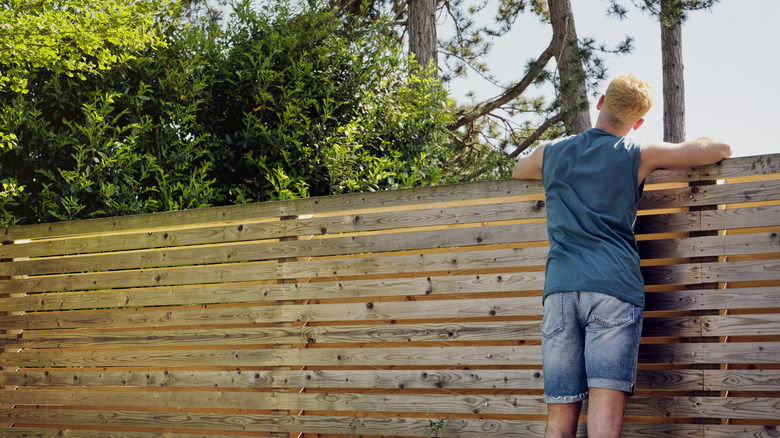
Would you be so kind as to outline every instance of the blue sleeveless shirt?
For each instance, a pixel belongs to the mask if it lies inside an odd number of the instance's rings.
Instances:
[[[550,249],[546,265],[544,297],[554,292],[571,291],[592,291],[610,295],[644,308],[644,287],[634,230],[637,210],[644,184],[637,184],[640,144],[599,129],[592,129],[581,134],[547,144],[543,152],[542,178],[546,196],[547,224]]]

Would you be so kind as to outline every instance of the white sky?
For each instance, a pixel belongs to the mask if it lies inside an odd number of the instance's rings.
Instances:
[[[736,157],[780,152],[780,144],[772,136],[770,127],[780,123],[780,88],[777,76],[780,65],[780,35],[776,22],[780,14],[780,0],[722,0],[710,11],[696,11],[691,13],[683,28],[683,59],[685,70],[686,121],[686,138],[691,139],[708,135],[730,143]],[[614,47],[627,34],[635,37],[632,54],[620,56],[605,55],[609,78],[632,72],[647,81],[654,87],[655,103],[643,126],[628,136],[641,140],[661,140],[663,135],[662,81],[659,25],[655,19],[632,8],[626,21],[606,16],[607,0],[571,0],[574,11],[576,29],[579,37],[593,37]],[[505,82],[518,80],[528,59],[537,57],[551,40],[551,27],[541,23],[529,13],[519,17],[512,33],[497,41],[488,64],[496,76]],[[457,101],[464,101],[467,90],[474,90],[481,99],[495,96],[501,91],[471,74],[468,80],[453,81],[450,92]],[[595,123],[596,110],[592,107],[592,118]],[[601,85],[605,89],[608,84],[608,78]]]

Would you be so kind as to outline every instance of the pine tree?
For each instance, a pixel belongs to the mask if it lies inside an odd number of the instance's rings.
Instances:
[[[661,27],[661,38],[663,81],[664,129],[663,140],[669,142],[678,143],[685,141],[685,108],[684,85],[684,66],[682,52],[682,26],[686,19],[689,11],[708,9],[712,8],[719,0],[630,0],[636,7],[658,19]],[[611,12],[619,17],[624,17],[627,12],[626,8],[616,0],[611,0]]]

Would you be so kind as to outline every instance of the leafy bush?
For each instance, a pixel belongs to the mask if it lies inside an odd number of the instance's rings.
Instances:
[[[410,67],[401,45],[384,20],[368,22],[354,17],[334,17],[323,4],[292,5],[275,0],[254,11],[249,2],[239,3],[226,26],[208,21],[185,23],[170,15],[159,17],[164,44],[149,49],[106,71],[85,71],[76,75],[53,67],[31,70],[26,93],[0,89],[0,225],[7,225],[204,207],[208,206],[414,186],[438,183],[447,123],[451,121],[448,98],[437,82],[408,75]],[[0,58],[0,70],[13,69]]]

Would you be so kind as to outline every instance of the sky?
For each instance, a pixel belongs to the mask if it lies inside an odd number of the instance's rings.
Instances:
[[[730,143],[735,156],[748,156],[780,152],[780,142],[772,138],[772,127],[780,124],[780,82],[776,77],[780,68],[780,33],[776,21],[780,14],[780,0],[722,0],[711,11],[692,11],[683,27],[682,45],[685,81],[686,115],[686,139],[708,136]],[[608,69],[607,78],[601,85],[601,92],[605,91],[609,79],[624,74],[633,73],[650,83],[654,89],[655,105],[646,116],[644,125],[628,136],[639,141],[663,140],[663,115],[660,25],[654,18],[635,9],[631,9],[626,20],[606,16],[607,0],[571,0],[577,34],[581,38],[590,36],[613,47],[627,35],[634,36],[634,49],[630,55],[604,55]],[[527,60],[538,56],[550,42],[551,28],[529,14],[518,17],[512,33],[497,41],[488,64],[495,75],[507,82],[521,77]],[[472,89],[481,98],[491,98],[501,91],[473,74],[466,80],[456,80],[449,85],[451,93],[458,102],[465,102],[465,93]],[[597,112],[592,98],[591,115],[594,124]]]

